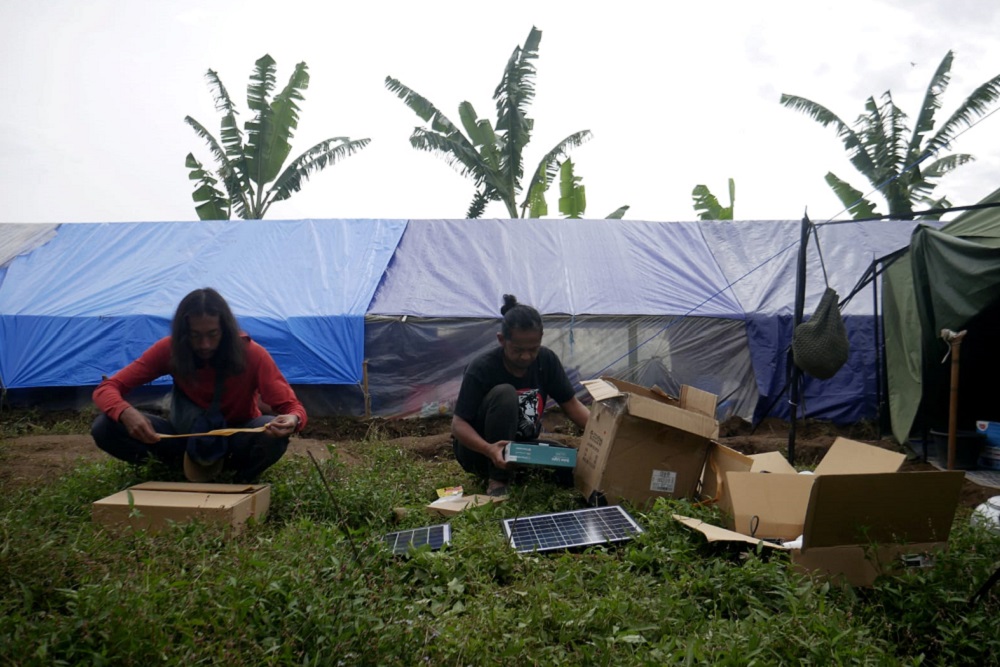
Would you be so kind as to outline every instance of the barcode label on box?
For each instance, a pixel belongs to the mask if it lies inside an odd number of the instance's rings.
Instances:
[[[656,492],[673,493],[675,489],[677,475],[674,471],[653,470],[651,479],[650,490]]]

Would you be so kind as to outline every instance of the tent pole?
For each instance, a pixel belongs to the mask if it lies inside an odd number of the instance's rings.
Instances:
[[[951,356],[950,400],[949,409],[948,445],[947,470],[954,470],[957,444],[957,429],[960,350],[962,340],[967,332],[964,330],[957,333],[944,328],[941,332],[941,337],[949,344]]]
[[[803,315],[806,284],[806,254],[811,224],[806,213],[801,221],[800,242],[796,278],[794,313],[792,331],[802,322]],[[792,350],[789,347],[788,362],[790,374],[790,422],[787,459],[790,464],[794,465],[794,455],[798,406],[800,402],[800,384],[801,372],[795,364]]]
[[[878,291],[877,285],[878,281],[877,259],[873,259],[872,268],[873,323],[874,331],[873,341],[875,361],[876,403],[876,421],[877,437],[880,441],[882,437],[883,387],[884,375],[882,365],[882,352],[884,345],[881,333],[882,329],[880,325]]]
[[[368,375],[368,360],[364,359],[362,363],[362,389],[364,400],[364,414],[366,419],[371,418],[371,398],[369,390]]]

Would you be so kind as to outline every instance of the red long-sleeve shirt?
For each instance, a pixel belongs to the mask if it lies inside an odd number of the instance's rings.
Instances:
[[[262,414],[258,406],[258,398],[279,414],[290,414],[299,417],[298,431],[305,426],[307,417],[305,410],[268,352],[244,333],[246,345],[246,370],[225,380],[220,409],[228,424],[235,425],[246,423]],[[98,408],[117,422],[123,412],[131,406],[123,397],[132,390],[170,373],[171,338],[165,337],[152,345],[137,359],[99,385],[93,393],[93,399]],[[185,381],[174,377],[174,382],[194,403],[206,409],[211,405],[215,389],[216,371],[212,366],[197,369],[194,379]]]

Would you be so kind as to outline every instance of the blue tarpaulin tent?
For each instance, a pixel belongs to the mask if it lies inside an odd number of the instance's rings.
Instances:
[[[453,399],[463,366],[494,339],[502,293],[510,293],[539,308],[546,320],[545,344],[556,349],[565,363],[581,380],[604,373],[677,392],[680,384],[690,384],[720,395],[720,418],[731,416],[788,416],[787,404],[777,399],[785,387],[787,350],[791,340],[800,221],[615,222],[604,220],[411,221],[370,307],[366,343],[371,366],[393,391],[419,383],[416,401],[397,396],[389,400],[395,412],[407,413]],[[886,221],[823,225],[809,247],[806,313],[811,313],[828,283],[845,296],[875,259],[907,245],[915,222]],[[846,423],[875,416],[878,376],[875,346],[875,322],[872,299],[854,299],[844,312],[853,352],[847,366],[830,381],[806,380],[805,409],[808,415]],[[391,356],[390,348],[404,340],[410,362]]]
[[[406,225],[404,220],[302,220],[180,223],[62,224],[50,241],[10,262],[0,288],[0,372],[5,388],[92,385],[124,366],[157,339],[169,333],[170,320],[179,300],[194,288],[216,287],[230,303],[243,328],[270,351],[290,382],[301,384],[352,384],[361,382],[365,310]]]
[[[58,225],[47,240],[6,255],[6,275],[0,275],[0,377],[5,389],[92,386],[127,363],[168,330],[169,318],[181,297],[195,287],[214,286],[230,301],[244,329],[270,350],[285,373],[323,411],[321,396],[338,386],[353,393],[348,410],[358,412],[367,404],[375,414],[388,416],[447,411],[455,397],[465,363],[495,342],[502,294],[511,292],[546,316],[545,344],[558,351],[574,381],[610,374],[675,391],[687,383],[720,395],[720,418],[761,416],[765,405],[775,417],[789,414],[782,400],[793,309],[799,221],[671,222],[581,220],[301,220]],[[808,249],[807,316],[828,283],[845,295],[874,260],[906,245],[915,223],[891,221],[824,226]],[[855,298],[844,311],[853,350],[848,365],[829,381],[806,380],[804,408],[806,415],[845,423],[874,416],[877,384],[873,301]],[[326,406],[330,411],[345,409],[339,399]]]

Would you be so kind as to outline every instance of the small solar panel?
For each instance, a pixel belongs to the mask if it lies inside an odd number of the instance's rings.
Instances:
[[[504,528],[512,547],[519,552],[546,551],[625,541],[629,540],[634,535],[644,531],[619,505],[503,520]]]
[[[432,550],[438,550],[444,545],[451,542],[450,523],[436,525],[390,533],[384,536],[383,540],[394,554],[406,554],[410,548],[417,548],[428,544]]]

